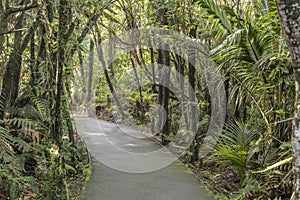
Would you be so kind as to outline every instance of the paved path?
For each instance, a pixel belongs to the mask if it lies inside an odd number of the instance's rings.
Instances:
[[[174,158],[171,154],[162,149],[160,145],[133,129],[123,127],[107,122],[97,120],[93,118],[83,117],[74,117],[79,133],[84,139],[93,158],[93,173],[85,191],[81,198],[83,200],[205,200],[214,199],[209,194],[194,177],[189,170],[178,161],[173,162],[169,165],[166,164]],[[150,162],[146,159],[152,159],[156,162]],[[158,152],[152,155],[151,152]],[[137,157],[142,154],[144,157]],[[159,167],[167,165],[165,168]]]

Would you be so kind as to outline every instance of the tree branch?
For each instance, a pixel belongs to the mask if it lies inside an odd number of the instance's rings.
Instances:
[[[84,29],[81,33],[77,40],[77,44],[73,45],[72,49],[71,47],[71,51],[70,55],[73,55],[75,52],[77,48],[77,45],[81,43],[91,30],[94,25],[95,27],[95,25],[97,21],[100,17],[103,11],[113,4],[116,0],[112,0],[110,3],[105,5],[101,8],[99,10],[96,14],[96,12],[89,18],[87,23]]]
[[[3,33],[0,33],[0,35],[4,35],[11,34],[17,32],[26,30],[26,28],[21,28],[23,29],[13,29]]]
[[[38,7],[38,3],[35,1],[29,4],[19,6],[15,7],[9,7],[4,10],[3,16],[7,17],[8,16],[15,13],[26,11],[31,9],[36,8]]]

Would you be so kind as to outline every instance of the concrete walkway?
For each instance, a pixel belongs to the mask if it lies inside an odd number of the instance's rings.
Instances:
[[[93,158],[93,173],[85,191],[81,198],[83,200],[202,200],[215,199],[203,187],[187,168],[182,165],[179,161],[171,162],[174,157],[169,153],[165,152],[165,150],[161,151],[162,147],[151,139],[145,136],[133,129],[106,122],[87,117],[78,117],[74,117],[79,134],[83,137]],[[158,162],[146,162],[152,159]],[[143,154],[143,157],[135,158]],[[151,152],[158,152],[152,155]],[[172,163],[167,166],[167,162]]]

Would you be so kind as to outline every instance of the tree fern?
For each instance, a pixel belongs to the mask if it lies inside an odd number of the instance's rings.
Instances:
[[[241,188],[241,189],[234,193],[233,194],[230,199],[238,200],[253,199],[263,199],[260,197],[265,196],[267,196],[268,195],[267,188],[260,183],[253,175],[250,174],[246,176],[246,178],[242,181]]]
[[[10,112],[10,116],[13,116],[13,118],[6,118],[0,121],[1,126],[0,127],[0,181],[2,182],[0,188],[1,191],[5,191],[9,194],[9,198],[14,199],[20,197],[25,190],[29,188],[34,189],[36,184],[35,178],[31,176],[26,176],[24,173],[24,159],[26,160],[25,155],[34,151],[34,146],[32,142],[23,140],[29,134],[31,134],[33,139],[39,135],[41,130],[46,129],[43,124],[46,119],[43,119],[46,114],[46,110],[45,105],[36,99],[32,100],[32,104],[27,104],[24,108],[18,107],[12,107],[6,110],[6,112]],[[35,141],[38,142],[39,140]]]
[[[36,182],[35,178],[30,176],[24,177],[20,176],[22,177],[11,177],[10,182],[10,197],[11,199],[15,199],[19,197],[24,191],[24,187],[32,188],[32,186],[36,184]]]
[[[20,195],[24,190],[26,185],[30,184],[31,186],[35,184],[35,179],[32,177],[23,176],[23,171],[24,169],[20,161],[20,160],[16,154],[15,149],[24,151],[25,152],[31,149],[30,145],[19,138],[12,135],[9,130],[1,126],[0,129],[0,178],[4,185],[10,185],[9,189],[10,199],[14,199]],[[1,124],[6,124],[3,120]]]

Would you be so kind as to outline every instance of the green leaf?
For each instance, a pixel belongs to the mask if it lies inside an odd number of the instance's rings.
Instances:
[[[67,171],[68,170],[75,172],[73,173],[77,173],[76,169],[73,167],[65,163],[65,167]]]
[[[288,163],[290,163],[292,161],[292,157],[288,157],[290,158],[287,158],[281,161],[277,162],[274,164],[262,170],[257,171],[253,173],[263,173],[270,170],[285,164]]]

